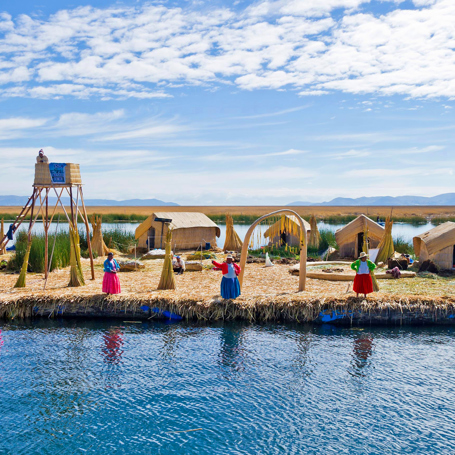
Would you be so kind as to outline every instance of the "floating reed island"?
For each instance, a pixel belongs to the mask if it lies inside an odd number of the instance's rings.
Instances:
[[[176,290],[158,290],[164,263],[163,259],[143,261],[145,267],[137,271],[119,274],[123,293],[117,296],[108,296],[101,293],[103,257],[95,259],[96,280],[90,280],[90,260],[81,258],[82,269],[86,278],[84,286],[74,288],[68,287],[69,266],[49,274],[45,292],[43,274],[28,274],[26,288],[13,288],[18,275],[0,273],[0,317],[9,318],[38,317],[92,317],[146,320],[167,317],[172,313],[186,320],[212,321],[217,320],[244,320],[261,323],[275,321],[306,322],[346,324],[417,324],[434,323],[455,324],[455,312],[454,279],[428,275],[411,279],[381,280],[380,292],[371,294],[367,300],[356,298],[348,281],[334,282],[307,277],[306,290],[298,293],[299,277],[291,274],[289,265],[277,264],[272,267],[266,267],[261,263],[250,263],[246,266],[241,296],[235,300],[223,300],[219,294],[221,274],[210,269],[210,260],[204,260],[202,272],[188,272],[175,276]],[[312,266],[308,262],[308,271],[340,266]],[[225,255],[217,253],[217,260],[222,261]],[[122,256],[116,255],[117,259],[122,263]]]
[[[296,212],[287,208],[277,210],[262,216],[252,223],[243,240],[235,232],[232,217],[228,214],[225,250],[240,252],[241,271],[238,278],[242,288],[242,295],[235,300],[223,300],[219,294],[221,275],[213,270],[204,250],[216,249],[219,262],[226,258],[216,246],[216,239],[220,234],[220,228],[203,213],[185,212],[153,212],[136,230],[133,248],[136,254],[138,246],[146,250],[165,246],[164,258],[158,255],[147,256],[156,258],[140,263],[134,261],[129,247],[123,243],[124,255],[118,254],[122,294],[111,296],[101,293],[105,255],[112,247],[112,240],[106,244],[101,228],[101,217],[92,217],[92,237],[83,197],[79,165],[70,163],[49,163],[40,159],[36,165],[32,195],[5,235],[4,224],[0,224],[0,255],[8,260],[5,248],[16,230],[29,217],[28,230],[21,254],[20,241],[16,243],[17,255],[8,265],[16,266],[22,256],[19,278],[15,273],[0,272],[0,317],[14,318],[35,317],[106,317],[146,319],[159,318],[213,321],[241,319],[257,322],[281,321],[350,324],[392,323],[396,324],[455,323],[454,280],[431,274],[410,279],[384,280],[380,287],[373,274],[375,293],[367,299],[356,298],[350,289],[354,275],[346,263],[337,264],[338,270],[326,270],[332,264],[324,263],[315,265],[307,262],[307,254],[313,249],[318,253],[323,239],[318,230],[315,215],[308,223]],[[393,250],[392,225],[389,219],[385,229],[362,214],[334,234],[342,256],[357,256],[361,250],[368,253],[372,247],[379,246],[379,253],[388,261]],[[267,247],[284,248],[286,254],[292,253],[299,261],[299,268],[290,269],[288,264],[266,265],[262,263],[247,263],[249,247],[254,245],[253,229],[268,220]],[[453,270],[455,259],[455,222],[420,236],[415,243],[423,251],[448,263]],[[171,250],[183,250],[199,248],[200,267],[188,267],[186,274],[175,276],[172,267]],[[57,232],[49,249],[49,229],[58,209],[62,210],[69,227],[69,258],[61,254],[64,243]],[[77,225],[78,216],[84,221],[88,259],[81,258],[81,240]],[[44,226],[44,249],[33,238],[33,227],[40,218]],[[321,280],[326,273],[336,273],[341,280]],[[49,206],[49,196],[53,191],[57,197],[55,207]],[[66,192],[71,202],[67,211],[61,198]],[[34,262],[37,273],[27,273]]]

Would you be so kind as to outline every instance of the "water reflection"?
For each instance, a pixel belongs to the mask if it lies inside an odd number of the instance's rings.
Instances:
[[[102,350],[104,361],[109,364],[114,365],[118,365],[122,361],[123,347],[124,342],[123,338],[123,334],[120,328],[115,327],[106,332],[103,336],[104,346]]]
[[[244,343],[244,330],[240,327],[223,327],[221,331],[220,362],[222,366],[231,369],[232,371],[239,372],[244,370],[244,366],[245,354],[243,345]]]
[[[353,357],[352,359],[353,375],[365,377],[368,371],[368,367],[371,362],[370,357],[372,356],[374,347],[373,338],[371,334],[362,334],[355,338],[353,342]]]
[[[0,353],[3,345],[3,343],[2,330],[0,328]]]

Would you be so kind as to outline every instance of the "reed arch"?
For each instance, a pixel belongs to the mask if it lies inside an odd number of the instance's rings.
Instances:
[[[304,291],[306,283],[307,246],[307,231],[301,216],[292,210],[286,209],[282,209],[270,213],[259,218],[251,225],[246,234],[242,247],[240,263],[241,271],[238,278],[241,286],[242,286],[248,252],[248,246],[250,242],[250,239],[255,227],[262,221],[270,217],[280,214],[292,214],[298,219],[300,226],[301,232],[303,232],[303,245],[301,239],[300,244],[300,260],[299,283],[299,291]]]

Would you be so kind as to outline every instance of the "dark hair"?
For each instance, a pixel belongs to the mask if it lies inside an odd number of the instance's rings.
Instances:
[[[108,256],[114,256],[114,255],[111,251],[110,253],[109,251]]]

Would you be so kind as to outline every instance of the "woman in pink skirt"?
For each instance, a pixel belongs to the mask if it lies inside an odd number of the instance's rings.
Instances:
[[[104,272],[105,272],[103,280],[102,291],[108,294],[117,294],[121,293],[120,281],[118,277],[117,273],[120,268],[119,264],[117,262],[114,258],[111,251],[104,263]]]

